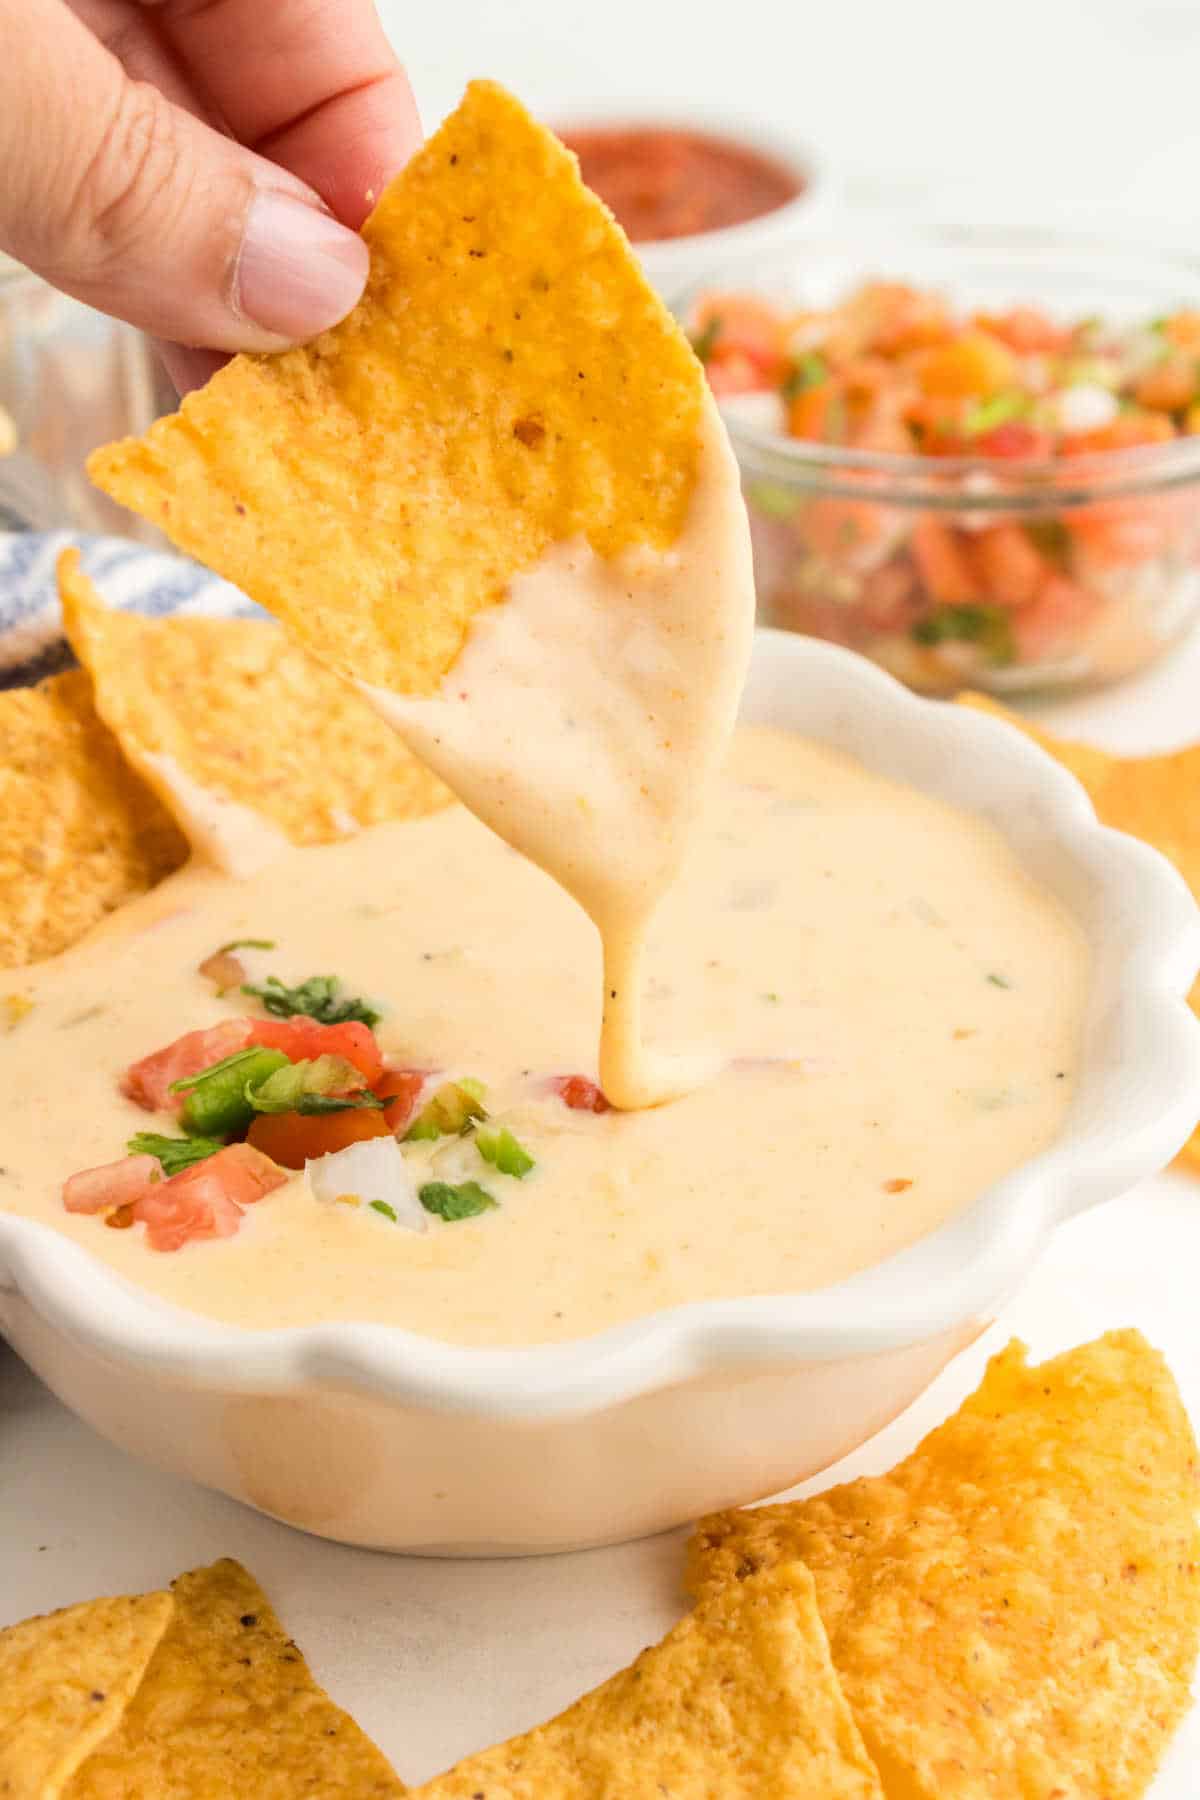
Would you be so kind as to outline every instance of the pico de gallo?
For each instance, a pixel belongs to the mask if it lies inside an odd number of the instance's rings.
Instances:
[[[524,1181],[537,1162],[502,1119],[489,1118],[484,1084],[470,1076],[429,1069],[387,1067],[373,1028],[381,1014],[370,1002],[343,994],[336,977],[316,976],[292,988],[274,977],[259,986],[243,981],[236,945],[226,945],[199,966],[223,994],[232,988],[261,1000],[266,1016],[241,1014],[186,1033],[133,1063],[118,1077],[118,1089],[133,1106],[158,1117],[158,1128],[132,1131],[121,1158],[71,1175],[62,1191],[68,1212],[97,1215],[112,1230],[144,1226],[147,1247],[164,1252],[237,1233],[246,1211],[302,1171],[315,1199],[366,1208],[392,1223],[423,1230],[431,1216],[451,1224],[499,1207],[498,1177]],[[420,1167],[404,1150],[446,1138],[468,1140],[476,1165],[461,1182],[420,1179]],[[606,1112],[609,1106],[596,1084],[580,1074],[547,1077],[543,1087],[575,1111]],[[245,940],[270,949],[268,940]]]
[[[907,459],[904,493],[886,464],[829,458],[770,479],[743,453],[760,603],[767,622],[823,636],[867,652],[913,685],[937,691],[973,681],[1004,687],[1116,675],[1146,659],[1200,606],[1200,504],[1191,485],[1105,496],[1105,453],[1145,450],[1200,433],[1200,311],[1180,310],[1131,326],[1092,317],[1065,323],[1032,306],[966,314],[935,292],[877,280],[826,310],[789,310],[752,294],[707,294],[693,308],[688,329],[730,424],[838,450]],[[912,458],[927,471],[914,485]]]

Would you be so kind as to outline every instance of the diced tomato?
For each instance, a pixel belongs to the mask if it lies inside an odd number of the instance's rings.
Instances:
[[[888,523],[888,514],[881,508],[865,502],[820,497],[807,503],[802,516],[802,531],[806,545],[831,561],[854,560],[854,553],[877,542]]]
[[[907,559],[885,563],[871,571],[864,578],[859,600],[859,613],[865,625],[872,631],[904,631],[910,626],[916,610],[918,598],[914,571]]]
[[[340,1150],[359,1140],[393,1135],[383,1111],[371,1108],[352,1108],[340,1112],[310,1116],[297,1113],[260,1114],[251,1122],[246,1145],[235,1147],[256,1149],[284,1168],[299,1169],[308,1161]]]
[[[1172,420],[1163,413],[1128,411],[1120,414],[1107,425],[1088,432],[1066,435],[1062,438],[1060,448],[1064,455],[1087,454],[1111,450],[1136,448],[1167,441],[1176,436]]]
[[[393,1135],[400,1135],[416,1114],[425,1087],[430,1078],[429,1072],[418,1070],[386,1070],[382,1078],[373,1085],[377,1097],[384,1100],[383,1117]]]
[[[63,1203],[66,1210],[73,1213],[94,1213],[135,1202],[153,1184],[161,1184],[162,1172],[158,1159],[150,1155],[135,1155],[73,1174],[63,1186]]]
[[[869,321],[868,342],[871,348],[885,355],[894,356],[944,343],[954,329],[945,301],[939,295],[921,292],[901,283],[876,282],[865,285],[856,298],[857,308]]]
[[[968,554],[987,598],[1003,606],[1024,606],[1035,598],[1043,582],[1052,572],[1024,530],[1017,524],[1006,522],[973,535],[968,547]]]
[[[148,1111],[178,1110],[184,1096],[170,1093],[172,1083],[198,1073],[251,1043],[250,1030],[255,1021],[247,1019],[231,1019],[211,1027],[188,1032],[164,1048],[131,1065],[120,1079],[121,1092]]]
[[[355,1066],[363,1075],[368,1086],[373,1086],[383,1073],[383,1058],[374,1034],[369,1027],[357,1020],[328,1026],[304,1015],[298,1015],[287,1020],[255,1019],[240,1022],[250,1027],[247,1043],[280,1050],[293,1061],[311,1060],[325,1054],[341,1057]]]
[[[916,366],[922,390],[929,396],[986,398],[1015,383],[1017,371],[1012,352],[998,340],[982,331],[965,332],[951,342],[922,353]]]
[[[239,1228],[243,1208],[258,1201],[288,1179],[282,1168],[249,1144],[235,1144],[146,1190],[133,1206],[134,1218],[146,1224],[147,1247],[162,1252],[175,1251],[190,1242],[232,1236]]]
[[[950,605],[970,604],[980,598],[979,585],[970,562],[953,530],[932,515],[920,518],[911,533],[911,547],[921,581],[927,594],[939,604]]]
[[[1020,355],[1063,352],[1070,344],[1072,335],[1069,329],[1055,323],[1039,310],[1028,306],[1018,306],[1003,314],[977,313],[974,321],[977,326],[1002,342]]]
[[[1145,372],[1135,385],[1134,396],[1140,406],[1168,412],[1181,411],[1188,407],[1196,395],[1198,373],[1194,354],[1177,354],[1168,357]]]
[[[1178,348],[1191,350],[1200,349],[1200,311],[1184,309],[1170,316],[1165,322],[1163,329],[1168,341]]]
[[[782,375],[786,361],[783,322],[777,309],[754,295],[732,294],[703,297],[696,306],[693,330],[699,336],[715,321],[718,325],[711,362],[736,355],[748,360],[759,371],[759,385],[772,383]]]
[[[1040,460],[1053,455],[1054,441],[1049,433],[1021,420],[1009,420],[976,437],[967,447],[976,454],[992,458],[1019,460]]]
[[[1101,563],[1131,563],[1160,555],[1170,546],[1175,523],[1163,511],[1164,496],[1147,496],[1133,499],[1098,502],[1072,510],[1066,517],[1068,528],[1079,545]]]
[[[610,1110],[610,1104],[597,1084],[582,1075],[552,1077],[551,1087],[569,1108],[599,1114]]]
[[[1032,663],[1070,650],[1075,633],[1094,616],[1099,603],[1088,591],[1063,576],[1052,575],[1043,585],[1035,601],[1011,614],[1019,660]]]
[[[714,354],[707,363],[706,370],[709,385],[714,395],[719,398],[752,392],[767,391],[773,384],[765,379],[758,365],[739,352],[727,354]]]
[[[198,1073],[242,1049],[254,1045],[278,1049],[295,1061],[314,1059],[325,1053],[343,1058],[359,1069],[369,1087],[383,1074],[383,1058],[371,1028],[356,1020],[328,1026],[302,1014],[286,1020],[245,1018],[226,1020],[215,1026],[190,1032],[130,1067],[120,1080],[121,1092],[151,1112],[179,1108],[184,1097],[169,1092],[173,1083]]]
[[[909,426],[917,433],[923,453],[936,456],[965,454],[971,446],[965,432],[965,419],[971,402],[960,398],[921,395],[908,398],[904,403],[902,416]]]
[[[836,381],[828,380],[808,388],[793,397],[788,406],[788,431],[791,436],[807,441],[825,441],[830,435],[830,427],[836,420],[835,400],[840,399],[841,391]]]

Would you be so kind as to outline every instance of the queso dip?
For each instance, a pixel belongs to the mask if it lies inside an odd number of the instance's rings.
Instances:
[[[316,849],[289,849],[243,882],[195,865],[121,912],[66,956],[5,978],[4,993],[33,1001],[4,1044],[8,1097],[0,1206],[49,1223],[143,1287],[201,1313],[254,1328],[350,1319],[386,1321],[466,1345],[533,1343],[590,1333],[653,1310],[712,1297],[802,1290],[837,1280],[913,1242],[1053,1138],[1071,1096],[1088,958],[1075,924],[1025,876],[1002,838],[978,819],[868,772],[848,758],[778,731],[744,728],[712,793],[680,878],[649,928],[643,1023],[649,1043],[706,1045],[720,1073],[673,1103],[631,1113],[574,1111],[551,1084],[563,1074],[594,1075],[601,1002],[599,935],[565,893],[460,807]],[[411,1232],[368,1210],[315,1200],[302,1173],[247,1210],[238,1236],[156,1255],[141,1234],[63,1211],[61,1185],[76,1170],[110,1161],[151,1118],[117,1091],[122,1069],[181,1032],[254,1009],[243,995],[219,997],[197,967],[218,945],[243,936],[275,939],[275,951],[248,953],[288,983],[335,968],[349,991],[372,996],[385,1013],[375,1032],[390,1064],[467,1074],[484,1082],[491,1122],[508,1126],[536,1163],[521,1181],[485,1165],[467,1136],[404,1146],[425,1176],[483,1180],[499,1204],[482,1215]]]

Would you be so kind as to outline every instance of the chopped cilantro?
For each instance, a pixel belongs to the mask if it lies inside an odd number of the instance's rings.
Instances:
[[[781,391],[785,399],[790,400],[814,387],[823,385],[829,377],[829,369],[825,358],[816,352],[808,352],[797,359],[781,385]]]
[[[169,1085],[169,1091],[173,1093],[188,1092],[212,1076],[240,1067],[257,1054],[257,1047],[249,1046],[231,1054],[197,1073],[181,1078]]]
[[[477,1132],[475,1140],[481,1156],[502,1173],[521,1179],[535,1167],[535,1161],[506,1127],[491,1130],[481,1129]]]
[[[715,348],[723,327],[723,320],[719,315],[713,314],[702,329],[691,340],[693,350],[701,364],[707,364]]]
[[[221,955],[231,953],[242,948],[250,948],[268,950],[274,950],[277,946],[275,940],[270,940],[246,937],[232,940],[220,946],[214,954]]]
[[[935,645],[955,641],[975,643],[984,651],[989,662],[996,666],[1012,663],[1016,654],[1010,615],[1001,607],[985,604],[940,605],[911,627],[911,637],[922,645]]]
[[[335,976],[313,976],[295,987],[288,987],[276,977],[269,977],[262,985],[243,984],[241,991],[261,1000],[266,1011],[275,1017],[288,1018],[298,1014],[309,1016],[324,1024],[336,1024],[354,1021],[373,1027],[381,1017],[380,1011],[363,997],[341,996],[339,979]]]
[[[419,1191],[419,1199],[424,1209],[450,1223],[473,1217],[498,1205],[493,1196],[477,1182],[468,1181],[456,1186],[443,1182],[436,1181],[423,1184]]]
[[[150,1154],[160,1162],[164,1176],[169,1177],[217,1153],[225,1147],[220,1139],[213,1137],[196,1137],[178,1138],[151,1132],[139,1132],[128,1140],[126,1148],[130,1155]]]
[[[387,1218],[393,1223],[398,1223],[396,1211],[389,1203],[377,1199],[369,1202],[369,1207]]]
[[[986,977],[987,982],[992,985],[1005,990],[1011,989],[1012,985],[1011,981],[1001,974],[996,972],[989,972]]]

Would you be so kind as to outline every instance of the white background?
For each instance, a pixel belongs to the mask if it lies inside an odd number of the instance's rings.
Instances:
[[[394,43],[408,64],[427,125],[433,125],[472,75],[499,77],[548,118],[609,98],[718,106],[791,127],[821,147],[848,205],[951,222],[1059,225],[1146,238],[1200,253],[1200,4],[1195,0],[1007,0],[874,0],[742,0],[727,8],[664,0],[498,0],[455,5],[431,0],[381,0]],[[181,1569],[226,1553],[241,1557],[261,1578],[321,1676],[412,1780],[468,1751],[541,1719],[626,1661],[680,1613],[678,1536],[586,1556],[521,1563],[449,1564],[380,1557],[315,1542],[179,1482],[141,1469],[78,1425],[0,1348],[0,1623],[94,1593],[160,1585]],[[1139,1324],[1167,1351],[1195,1415],[1200,1417],[1200,1339],[1194,1297],[1200,1258],[1200,1185],[1167,1177],[1064,1230],[998,1329],[946,1373],[922,1402],[835,1475],[888,1467],[977,1380],[985,1354],[1014,1329],[1045,1355],[1113,1325]],[[1176,743],[1196,734],[1200,642],[1179,659],[1117,693],[1056,709],[1056,722],[1125,748]],[[1155,1791],[1155,1800],[1196,1800],[1200,1719],[1193,1717]]]
[[[1200,4],[1195,0],[728,0],[402,0],[378,0],[394,46],[406,62],[427,127],[435,124],[474,75],[499,78],[547,118],[594,101],[695,102],[790,127],[820,147],[851,205],[895,209],[950,223],[1051,224],[1136,234],[1200,253]]]

